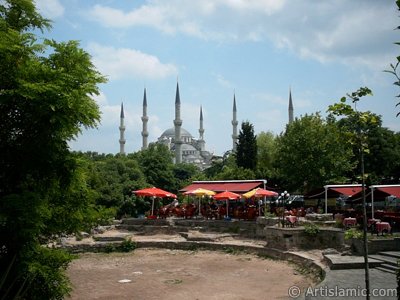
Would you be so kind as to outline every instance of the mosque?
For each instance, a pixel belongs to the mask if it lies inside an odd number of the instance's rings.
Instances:
[[[204,135],[202,107],[200,105],[199,130],[199,138],[196,138],[190,133],[182,127],[181,110],[181,104],[179,90],[179,85],[178,82],[176,87],[175,108],[175,118],[173,121],[174,127],[165,130],[157,140],[156,143],[165,144],[174,154],[174,163],[188,163],[196,165],[202,170],[203,170],[211,166],[212,153],[206,150]],[[142,151],[148,148],[148,135],[147,124],[149,119],[147,115],[147,104],[146,89],[144,89],[143,104],[143,113],[141,118],[142,122]],[[236,147],[238,139],[238,127],[236,103],[235,94],[233,98],[232,125],[232,152],[236,151]],[[121,104],[120,123],[119,129],[120,131],[120,137],[119,141],[120,145],[120,154],[125,154],[124,146],[126,141],[124,135],[125,128],[124,121],[124,113],[123,104]],[[289,123],[293,121],[293,106],[291,92],[290,90],[289,97]]]

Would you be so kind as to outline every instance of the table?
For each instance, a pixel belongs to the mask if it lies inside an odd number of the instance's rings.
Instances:
[[[388,233],[392,232],[391,231],[391,227],[389,223],[387,222],[379,222],[375,223],[375,224],[377,232],[377,234],[381,233],[383,235],[385,231]]]
[[[368,226],[370,226],[378,222],[382,222],[381,221],[380,219],[374,219],[376,218],[372,219],[368,219],[367,224],[368,222]]]
[[[291,226],[295,226],[293,225],[297,224],[298,219],[297,216],[286,216],[285,219]]]
[[[352,227],[352,226],[356,226],[357,224],[357,220],[358,219],[354,218],[348,217],[350,218],[344,218],[343,220],[343,224],[345,228]]]

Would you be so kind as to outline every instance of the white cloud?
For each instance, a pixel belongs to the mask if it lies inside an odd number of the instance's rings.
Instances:
[[[215,74],[215,76],[217,80],[217,81],[221,86],[226,88],[233,89],[233,84],[222,75],[220,74]]]
[[[284,0],[221,0],[217,1],[222,5],[232,8],[240,12],[247,11],[256,11],[264,13],[270,15],[279,11],[282,9],[286,1]]]
[[[286,49],[305,59],[317,60],[322,63],[337,62],[344,64],[366,66],[373,69],[381,69],[383,57],[394,56],[395,49],[390,47],[396,40],[396,34],[393,30],[398,24],[394,2],[389,5],[387,1],[373,1],[355,0],[351,1],[339,0],[316,1],[310,0],[211,0],[195,1],[173,0],[166,1],[160,0],[153,0],[126,12],[122,10],[102,5],[97,5],[91,10],[90,15],[101,24],[108,27],[127,28],[138,26],[147,26],[168,34],[182,34],[207,40],[241,42],[245,41],[262,42],[272,42],[276,47]]]
[[[389,47],[396,40],[394,31],[397,21],[394,5],[390,5],[386,2],[357,1],[349,2],[343,1],[323,1],[316,3],[311,1],[294,2],[292,12],[288,11],[288,17],[281,20],[279,29],[273,34],[270,30],[268,34],[274,42],[277,47],[286,48],[303,58],[316,60],[322,63],[339,62],[343,64],[357,66],[365,66],[377,70],[382,70],[382,61],[395,51]],[[294,12],[302,16],[301,20],[294,21]]]
[[[57,0],[36,0],[35,2],[38,9],[44,16],[51,19],[63,16],[65,10],[61,3]]]
[[[155,56],[133,49],[123,48],[116,48],[108,46],[104,46],[96,43],[90,43],[87,50],[92,54],[94,64],[99,70],[103,74],[110,77],[112,79],[119,79],[128,77],[132,77],[151,79],[155,79],[164,78],[172,75],[176,75],[178,71],[176,66],[170,63],[164,64]]]
[[[99,107],[105,105],[109,104],[108,103],[108,101],[106,96],[101,90],[98,95],[92,95],[92,97],[96,102],[99,106]]]

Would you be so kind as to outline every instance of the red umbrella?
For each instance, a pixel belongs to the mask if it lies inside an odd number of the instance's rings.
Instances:
[[[212,197],[216,200],[226,200],[227,207],[226,212],[226,217],[228,217],[229,207],[229,200],[236,200],[240,199],[241,195],[228,191],[224,191],[226,192],[222,192],[215,195]]]
[[[161,198],[176,198],[178,197],[174,194],[158,188],[154,187],[150,188],[147,188],[139,190],[134,191],[132,192],[138,196],[148,196],[152,197],[152,211],[151,215],[153,215],[154,211],[154,200],[156,197]]]
[[[215,195],[212,197],[216,200],[236,200],[240,198],[241,196],[241,195],[228,191],[224,191],[226,192],[222,192]]]

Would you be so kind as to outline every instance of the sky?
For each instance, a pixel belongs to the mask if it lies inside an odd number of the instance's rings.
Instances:
[[[337,102],[345,95],[365,86],[373,90],[373,95],[363,98],[357,108],[364,111],[369,110],[382,116],[383,126],[396,132],[400,131],[400,117],[396,118],[399,89],[392,85],[396,78],[386,72],[399,54],[399,47],[393,43],[400,41],[400,31],[395,29],[400,23],[394,0],[197,0],[36,0],[36,5],[43,16],[52,20],[52,29],[40,36],[60,41],[78,40],[82,48],[89,53],[96,68],[108,78],[108,82],[100,85],[100,95],[95,97],[102,114],[102,120],[97,129],[84,130],[70,145],[72,150],[115,154],[119,152],[119,138],[120,106],[123,101],[125,116],[125,151],[129,153],[139,151],[142,145],[142,107],[144,87],[147,93],[149,142],[154,142],[167,129],[173,127],[175,94],[177,81],[180,89],[182,127],[198,139],[200,106],[203,111],[206,149],[219,156],[232,148],[232,117],[233,97],[236,96],[238,131],[242,122],[250,121],[256,134],[270,131],[277,135],[283,132],[288,121],[288,98],[291,90],[295,117],[319,112],[325,117],[328,106]]]

